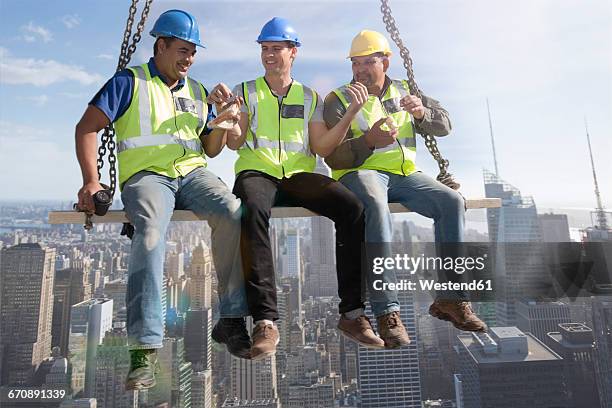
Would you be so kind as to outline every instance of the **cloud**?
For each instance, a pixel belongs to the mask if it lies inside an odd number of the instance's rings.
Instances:
[[[0,71],[2,74],[0,77],[0,83],[13,85],[28,84],[39,86],[47,86],[55,83],[71,81],[75,81],[81,84],[88,85],[101,82],[103,78],[99,75],[86,72],[82,67],[64,64],[54,60],[39,60],[31,58],[4,58],[9,56],[10,52],[6,49],[0,47],[0,56],[4,57],[0,63]]]
[[[19,29],[24,33],[22,38],[27,42],[35,42],[36,40],[40,40],[47,43],[53,40],[53,36],[51,32],[47,29],[41,26],[36,25],[31,21],[26,25],[23,26]]]
[[[49,98],[46,94],[42,94],[37,96],[21,97],[17,98],[20,100],[33,102],[36,106],[42,106],[46,105],[49,99]]]
[[[113,55],[109,54],[100,54],[95,57],[99,59],[110,60],[114,60],[116,59]]]
[[[64,25],[69,29],[71,29],[79,25],[80,25],[81,21],[80,17],[76,14],[72,14],[74,15],[64,15],[61,20]]]
[[[0,183],[3,187],[3,197],[18,199],[41,199],[45,198],[62,199],[74,196],[81,184],[80,173],[71,141],[72,135],[67,129],[61,130],[50,130],[49,127],[40,128],[19,123],[0,120],[0,161],[5,169],[11,169],[11,171],[0,172]],[[23,160],[24,152],[28,152],[28,161]],[[15,179],[15,174],[19,174],[19,180]]]

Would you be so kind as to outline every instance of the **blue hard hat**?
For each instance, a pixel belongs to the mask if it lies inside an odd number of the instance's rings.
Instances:
[[[168,10],[161,14],[155,23],[153,28],[149,33],[154,37],[174,37],[194,44],[197,46],[205,48],[205,46],[201,43],[199,30],[197,22],[194,16],[182,10]]]
[[[294,43],[298,48],[301,44],[294,29],[289,21],[280,17],[274,17],[263,26],[260,34],[257,39],[258,44],[265,41],[289,41]]]

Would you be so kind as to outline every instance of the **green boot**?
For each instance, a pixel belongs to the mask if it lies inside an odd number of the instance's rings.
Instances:
[[[151,388],[156,385],[155,374],[159,373],[159,364],[157,360],[157,354],[156,349],[139,349],[137,350],[130,350],[131,363],[129,372],[126,381],[126,390],[141,390]]]

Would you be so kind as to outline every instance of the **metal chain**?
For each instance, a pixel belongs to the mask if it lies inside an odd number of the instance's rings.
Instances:
[[[422,93],[415,81],[413,70],[413,62],[408,49],[404,45],[402,40],[394,18],[387,0],[381,0],[381,11],[383,15],[383,19],[387,32],[390,34],[391,38],[400,50],[400,55],[403,60],[403,65],[407,73],[407,79],[411,92],[416,96],[422,99]],[[433,136],[421,131],[417,132],[424,138],[425,145],[428,150],[437,163],[439,168],[439,172],[437,180],[455,190],[459,189],[460,185],[447,170],[449,165],[449,161],[443,158],[437,146],[437,142]]]
[[[129,63],[138,43],[141,39],[142,32],[153,0],[146,0],[138,25],[130,43],[130,38],[137,8],[137,4],[139,0],[133,0],[129,10],[128,17],[121,47],[119,59],[116,71],[123,70]],[[98,154],[97,167],[99,180],[101,180],[101,170],[104,165],[104,157],[108,149],[109,174],[111,195],[114,195],[116,188],[116,147],[114,127],[111,122],[105,129],[101,137],[101,144],[98,149]]]

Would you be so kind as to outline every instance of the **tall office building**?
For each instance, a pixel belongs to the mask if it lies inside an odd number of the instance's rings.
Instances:
[[[489,333],[463,333],[458,336],[457,351],[459,355],[459,367],[460,389],[457,396],[459,406],[466,408],[483,408],[487,407],[504,408],[513,408],[527,406],[535,408],[566,407],[566,398],[563,392],[563,359],[530,334],[525,334],[515,327],[494,327],[489,329]]]
[[[305,280],[305,295],[314,297],[333,296],[337,296],[338,292],[338,288],[336,275],[334,223],[327,217],[310,217],[312,240],[312,252],[308,270],[309,275]],[[331,172],[320,157],[317,157],[317,162],[314,172],[330,177]]]
[[[393,350],[370,350],[360,346],[358,350],[359,384],[362,408],[421,408],[421,399],[418,344],[419,340],[417,336],[413,296],[410,291],[399,291],[398,295],[401,307],[401,318],[412,341],[408,346]],[[398,279],[410,279],[407,275],[398,272]]]
[[[201,371],[201,367],[194,366],[194,371],[192,375],[191,386],[191,404],[192,408],[212,408],[212,370],[207,370]]]
[[[67,353],[71,307],[76,304],[92,298],[91,286],[88,282],[88,277],[84,272],[83,268],[70,267],[68,268],[56,271],[55,276],[53,294],[54,294],[52,328],[52,347],[58,346],[62,355],[66,357]]]
[[[190,308],[193,310],[202,310],[206,308],[211,308],[212,292],[212,272],[213,268],[211,252],[207,245],[202,241],[193,251],[190,266],[187,275],[190,281],[189,287]]]
[[[245,400],[272,399],[278,398],[277,383],[276,357],[272,356],[263,360],[253,361],[231,357],[231,388],[230,397]]]
[[[287,231],[285,239],[285,244],[283,248],[284,251],[282,255],[283,262],[282,269],[282,277],[294,277],[301,278],[301,258],[302,260],[300,249],[300,235],[299,230],[291,228]]]
[[[212,323],[212,309],[205,309],[203,310],[190,310],[186,312],[185,317],[184,329],[185,359],[195,365],[198,364],[202,367],[201,371],[212,369],[212,343],[211,339]]]
[[[593,333],[590,328],[581,323],[563,323],[558,325],[559,331],[548,333],[552,349],[563,358],[565,391],[569,401],[569,406],[575,408],[586,408],[599,407],[600,403],[594,367],[595,359],[595,353]]]
[[[335,408],[335,392],[333,382],[328,379],[325,379],[311,385],[295,385],[289,386],[289,398],[287,406],[289,407],[302,408]]]
[[[552,243],[559,242],[570,242],[569,227],[568,218],[566,214],[554,214],[551,213],[547,214],[539,214],[538,217],[541,232],[542,242]]]
[[[271,357],[255,361],[231,357],[231,388],[228,396],[230,399],[247,400],[275,399],[278,398],[277,383],[276,355],[271,356]],[[251,333],[253,327],[252,318],[247,318],[247,328]]]
[[[221,406],[221,408],[282,408],[278,399],[275,398],[273,399],[244,400],[234,399],[226,399]]]
[[[116,323],[118,313],[126,307],[127,279],[116,279],[106,283],[103,290],[105,297],[113,300],[113,319]]]
[[[532,243],[541,242],[540,226],[535,203],[532,197],[522,196],[518,189],[501,179],[494,173],[484,170],[485,193],[487,198],[501,198],[502,206],[498,208],[487,209],[487,214],[489,238],[495,249],[493,265],[495,269],[497,302],[496,307],[496,318],[497,324],[511,326],[516,324],[516,307],[515,302],[525,296],[525,293],[530,293],[544,281],[548,273],[544,264],[544,257],[540,246]]]
[[[83,397],[93,397],[96,383],[96,364],[98,349],[108,331],[112,329],[112,321],[113,301],[109,299],[98,299],[94,298],[72,306],[68,350],[68,356],[72,372],[71,377],[71,387],[74,396]]]
[[[105,336],[102,344],[98,346],[97,356],[95,363],[96,368],[94,396],[99,406],[103,407],[126,408],[136,408],[138,405],[138,392],[131,390],[125,390],[125,380],[128,374],[130,366],[130,355],[128,349],[127,334],[124,323],[119,323],[110,331]]]
[[[31,380],[38,365],[50,355],[53,305],[53,293],[55,249],[44,248],[37,244],[21,244],[2,249],[0,255],[0,331],[1,335],[0,340],[0,385],[27,385]]]
[[[166,275],[170,280],[170,278],[175,281],[180,281],[184,274],[184,254],[175,252],[168,252],[166,255],[164,269]]]
[[[163,341],[163,347],[158,350],[158,359],[160,366],[160,371],[156,376],[157,386],[149,390],[147,397],[147,403],[153,406],[157,406],[163,404],[167,404],[171,407],[191,408],[191,390],[193,369],[192,364],[184,360],[184,342],[182,338],[178,338],[166,337]]]
[[[537,338],[548,346],[551,347],[549,332],[557,332],[559,329],[559,324],[571,322],[570,312],[570,306],[563,302],[558,301],[552,302],[540,302],[533,300],[523,300],[516,303],[517,323],[517,327],[525,333],[530,332]]]
[[[592,308],[593,316],[593,333],[595,341],[595,350],[596,354],[595,361],[595,369],[601,407],[608,407],[612,406],[612,296],[593,298]]]

